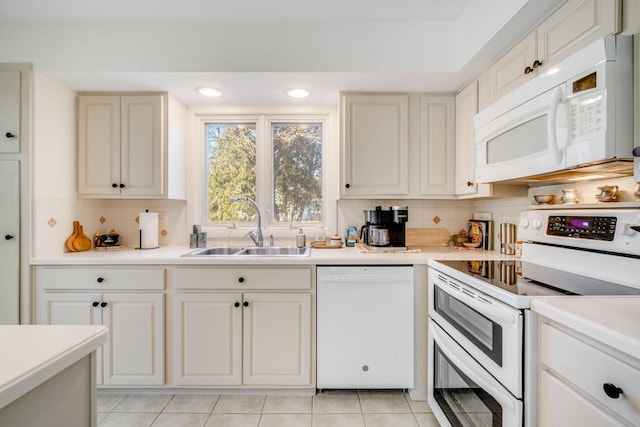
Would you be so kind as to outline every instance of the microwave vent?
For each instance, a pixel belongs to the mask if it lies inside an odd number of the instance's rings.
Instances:
[[[503,181],[498,183],[520,185],[525,184],[531,187],[546,185],[572,183],[578,181],[585,181],[589,180],[624,177],[633,175],[633,159],[616,158],[577,166],[573,168],[538,175]]]

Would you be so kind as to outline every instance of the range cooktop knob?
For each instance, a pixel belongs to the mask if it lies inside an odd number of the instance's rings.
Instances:
[[[628,223],[624,223],[626,224],[623,224],[622,232],[623,234],[628,236],[632,236],[636,234],[640,231],[640,226]]]
[[[540,229],[542,226],[542,221],[541,221],[538,219],[534,219],[532,222],[532,227],[535,229]]]
[[[525,218],[521,218],[519,222],[519,227],[525,229],[529,226],[529,220]]]

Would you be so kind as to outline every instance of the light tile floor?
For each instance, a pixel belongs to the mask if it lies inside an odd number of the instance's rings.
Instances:
[[[440,427],[426,402],[411,400],[407,393],[396,391],[328,391],[312,397],[300,396],[260,395],[245,396],[189,395],[151,395],[137,394],[119,395],[104,393],[98,393],[98,427],[310,427]]]

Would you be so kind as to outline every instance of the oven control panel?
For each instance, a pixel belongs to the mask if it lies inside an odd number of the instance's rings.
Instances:
[[[617,217],[613,216],[571,216],[559,215],[557,216],[549,216],[547,226],[547,235],[555,236],[559,236],[597,240],[612,241],[614,240],[617,221]]]
[[[640,257],[640,209],[634,208],[608,209],[590,209],[544,209],[523,211],[520,216],[517,234],[517,239],[526,242],[556,245],[573,248],[593,250],[631,255]]]

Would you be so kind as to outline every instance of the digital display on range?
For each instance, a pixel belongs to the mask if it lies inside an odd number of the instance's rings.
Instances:
[[[573,238],[612,241],[615,235],[617,221],[617,217],[583,216],[550,216],[547,231],[547,235],[568,237]]]
[[[574,229],[589,229],[591,226],[591,218],[583,217],[569,217],[567,221],[569,226]]]

